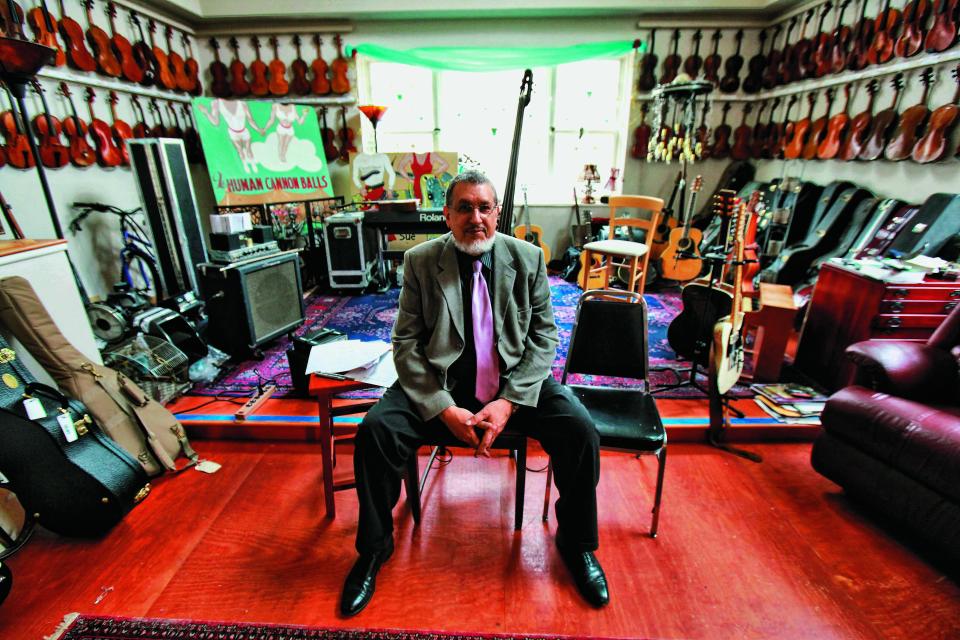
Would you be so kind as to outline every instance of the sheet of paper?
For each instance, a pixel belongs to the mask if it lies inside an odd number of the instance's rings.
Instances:
[[[399,378],[395,367],[392,353],[386,353],[371,367],[352,370],[345,373],[348,378],[376,386],[389,387]]]
[[[364,341],[351,339],[331,342],[311,347],[306,368],[306,373],[324,372],[329,373],[342,373],[360,368],[364,368],[376,363],[384,354],[390,350],[390,344],[384,341]]]

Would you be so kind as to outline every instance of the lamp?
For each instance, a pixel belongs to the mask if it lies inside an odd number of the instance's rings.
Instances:
[[[586,183],[582,204],[594,204],[595,200],[593,197],[594,188],[593,184],[597,182],[601,179],[596,164],[585,164],[582,173],[580,177],[580,181]]]
[[[358,108],[367,118],[373,126],[374,134],[374,152],[378,153],[377,136],[376,130],[378,123],[388,107],[380,105],[360,105]]]

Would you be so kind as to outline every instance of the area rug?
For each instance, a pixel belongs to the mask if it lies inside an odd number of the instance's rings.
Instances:
[[[385,293],[349,296],[315,295],[306,303],[306,320],[296,334],[310,333],[322,328],[331,328],[345,332],[351,338],[366,340],[388,340],[396,315],[399,288],[394,288]],[[291,395],[293,391],[285,353],[290,341],[284,336],[264,350],[262,359],[246,361],[227,366],[213,382],[199,385],[190,392],[195,395],[241,396],[250,394],[261,385],[269,382],[277,385],[276,398]],[[648,309],[649,359],[651,370],[650,383],[655,388],[689,375],[675,372],[689,367],[689,363],[680,362],[667,340],[669,323],[683,310],[679,292],[668,291],[645,295]],[[560,342],[553,370],[554,376],[559,380],[562,374],[579,297],[582,292],[577,286],[557,277],[550,277],[550,283],[554,310]],[[661,393],[658,397],[671,398],[704,397],[699,388],[687,386]],[[635,382],[604,378],[592,378],[592,380],[615,386],[632,386]],[[361,397],[375,397],[382,391],[372,390],[350,394]],[[746,388],[735,388],[732,395],[750,395]],[[705,377],[699,380],[705,385]],[[582,379],[570,379],[576,383]]]
[[[59,630],[47,640],[163,640],[181,639],[202,640],[429,640],[433,639],[478,640],[493,638],[566,639],[574,636],[527,634],[473,633],[459,633],[387,629],[343,629],[260,623],[241,623],[92,616],[70,613]]]

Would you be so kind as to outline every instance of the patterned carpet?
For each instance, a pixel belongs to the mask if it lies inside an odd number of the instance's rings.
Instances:
[[[389,340],[396,314],[399,287],[385,293],[350,296],[318,295],[307,301],[306,321],[297,334],[309,333],[325,327],[343,331],[351,338],[366,340]],[[285,397],[293,392],[285,354],[289,340],[284,336],[265,349],[263,359],[246,361],[227,366],[213,382],[199,385],[192,390],[193,395],[247,395],[257,388],[258,382],[273,381],[279,388],[273,397]],[[682,309],[679,292],[645,294],[649,315],[650,367],[665,370],[651,372],[651,383],[654,387],[676,381],[674,371],[689,364],[680,362],[667,340],[667,329],[671,321]],[[553,371],[557,380],[561,377],[576,311],[576,306],[581,290],[575,285],[556,277],[550,277],[552,301],[559,331],[560,343]],[[697,388],[684,387],[663,393],[658,397],[704,397]],[[617,385],[630,383],[604,378],[605,383]],[[367,397],[378,394],[378,390],[357,394]],[[734,390],[739,395],[746,391],[738,388]]]

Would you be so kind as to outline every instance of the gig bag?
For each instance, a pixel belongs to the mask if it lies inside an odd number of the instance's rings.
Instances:
[[[0,335],[0,471],[7,480],[5,486],[15,493],[25,511],[46,528],[64,536],[88,537],[101,535],[118,523],[151,490],[146,473],[134,458],[103,433],[80,402],[71,400],[55,389],[37,382]]]
[[[113,369],[91,362],[68,341],[59,329],[27,280],[19,276],[0,278],[0,320],[50,375],[66,395],[81,402],[106,434],[137,459],[150,477],[161,474],[166,470],[177,470],[176,459],[182,455],[189,460],[188,466],[196,463],[198,458],[191,446],[184,430],[172,413],[153,399],[132,381]]]

